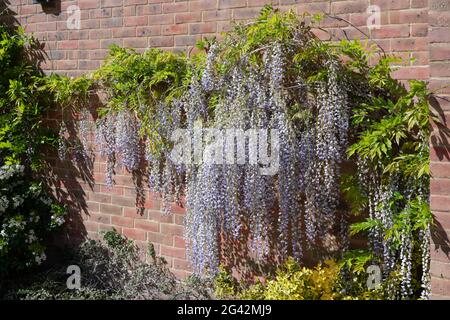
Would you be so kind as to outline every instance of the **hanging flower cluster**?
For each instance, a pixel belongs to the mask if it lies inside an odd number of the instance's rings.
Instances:
[[[246,240],[250,250],[260,262],[273,254],[283,259],[291,256],[300,259],[325,247],[338,228],[341,253],[350,246],[347,205],[342,198],[342,178],[345,170],[357,177],[355,184],[365,202],[361,209],[370,219],[358,229],[368,231],[368,240],[374,259],[382,267],[384,280],[394,273],[400,274],[401,284],[392,295],[406,299],[415,293],[413,276],[421,266],[423,298],[429,293],[429,231],[427,183],[423,160],[427,157],[426,129],[411,126],[426,122],[425,105],[420,103],[423,113],[410,112],[415,96],[425,97],[420,83],[412,83],[412,91],[408,92],[389,76],[389,68],[370,69],[365,50],[355,43],[346,42],[335,47],[319,41],[305,22],[292,13],[274,13],[266,8],[255,22],[237,27],[219,42],[206,43],[207,54],[188,61],[170,53],[152,49],[140,55],[131,50],[114,47],[104,66],[93,75],[98,85],[108,93],[108,108],[97,121],[96,142],[106,161],[105,184],[112,188],[117,165],[135,173],[146,162],[149,189],[162,194],[164,213],[169,213],[171,205],[185,193],[187,212],[185,222],[188,255],[196,272],[217,272],[221,256],[222,239]],[[178,150],[180,139],[184,142],[181,154],[174,158],[174,150]],[[422,258],[419,264],[414,261],[418,252]],[[60,154],[66,154],[65,145],[61,145]],[[347,54],[349,64],[339,58]],[[62,126],[60,136],[67,133]],[[82,146],[88,140],[81,137]],[[422,172],[420,177],[412,177],[418,172]],[[134,70],[143,70],[138,76]]]
[[[249,247],[259,260],[274,252],[285,259],[289,254],[301,260],[305,248],[315,248],[333,225],[340,200],[339,192],[340,166],[346,155],[349,114],[343,77],[339,77],[339,62],[331,55],[325,58],[319,66],[326,76],[314,83],[305,83],[304,76],[288,54],[304,50],[309,41],[298,34],[306,30],[295,30],[296,36],[285,42],[269,41],[231,60],[224,49],[240,46],[239,40],[231,36],[222,43],[211,44],[199,83],[194,79],[186,96],[183,100],[190,130],[195,132],[195,123],[199,121],[223,132],[231,130],[246,132],[257,129],[260,134],[255,141],[260,145],[253,147],[253,138],[245,136],[241,142],[246,153],[246,162],[229,164],[222,157],[219,164],[199,163],[190,166],[188,176],[186,237],[193,266],[199,272],[206,270],[215,272],[219,264],[220,252],[220,235],[227,234],[234,238],[238,238],[244,226],[250,232]],[[251,161],[251,159],[263,160],[269,153],[276,162],[277,169],[275,174],[261,174],[262,161]],[[301,121],[292,121],[292,103],[297,104],[307,116]],[[239,158],[239,144],[231,152],[227,150],[222,154],[235,159]],[[276,132],[277,140],[267,139],[271,132]],[[219,145],[219,149],[225,149],[226,137]],[[276,241],[270,241],[274,232]]]
[[[367,121],[362,125],[361,119],[373,119],[366,110],[363,115],[356,111],[353,117],[354,122],[363,127],[359,134],[361,138],[349,148],[350,155],[357,154],[357,167],[358,185],[367,199],[368,221],[361,224],[355,224],[354,228],[368,231],[370,245],[376,261],[382,263],[384,279],[388,279],[392,273],[398,274],[400,285],[390,287],[390,296],[397,298],[407,299],[413,296],[415,290],[421,290],[421,298],[427,298],[430,291],[429,268],[429,255],[431,214],[429,207],[429,164],[428,140],[423,138],[429,135],[429,111],[425,83],[411,81],[412,90],[387,109],[385,101],[376,99],[370,107],[364,106],[368,111],[385,113],[385,118]],[[422,275],[415,282],[420,284],[420,288],[414,287],[415,274]],[[411,105],[411,97],[415,98],[415,104]],[[386,137],[395,137],[391,140],[387,140]]]

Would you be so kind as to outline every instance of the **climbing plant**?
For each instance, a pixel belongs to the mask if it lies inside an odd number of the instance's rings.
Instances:
[[[133,50],[113,47],[103,66],[86,79],[87,89],[106,95],[106,105],[99,110],[96,132],[98,147],[107,160],[106,184],[112,186],[117,165],[134,173],[146,160],[150,189],[162,194],[166,209],[184,193],[186,197],[186,237],[189,256],[196,272],[218,273],[221,251],[220,242],[224,235],[236,240],[249,234],[249,246],[260,262],[274,254],[284,260],[291,256],[299,261],[334,243],[341,258],[355,259],[355,252],[349,251],[350,236],[359,232],[368,232],[370,254],[364,251],[365,262],[380,265],[384,279],[397,276],[401,286],[388,289],[391,298],[427,297],[429,288],[429,231],[431,216],[428,204],[429,169],[428,162],[429,111],[426,84],[417,80],[403,84],[391,77],[393,59],[365,41],[322,42],[312,32],[320,16],[299,16],[291,12],[280,13],[266,6],[258,18],[250,23],[238,24],[219,41],[214,39],[202,41],[198,46],[204,53],[189,58],[152,48],[141,55]],[[172,135],[181,127],[189,138],[179,162],[174,160],[173,150],[179,141]],[[349,226],[350,215],[367,216],[367,220]],[[252,145],[250,132],[257,132],[258,148]],[[228,161],[238,159],[239,148],[245,151],[244,161]],[[237,147],[224,152],[228,139]],[[248,134],[242,141],[236,135],[243,132]],[[69,86],[52,86],[56,92]],[[65,93],[62,97],[73,100],[73,95]],[[378,63],[370,64],[376,54]],[[196,151],[199,140],[202,148]]]
[[[44,182],[43,173],[46,151],[54,146],[56,138],[45,122],[45,116],[51,104],[49,97],[42,88],[46,78],[37,65],[40,53],[38,41],[25,34],[21,28],[10,28],[0,23],[0,69],[2,73],[0,79],[0,280],[11,273],[26,269],[40,264],[45,260],[46,240],[51,233],[64,223],[65,209],[55,202]]]

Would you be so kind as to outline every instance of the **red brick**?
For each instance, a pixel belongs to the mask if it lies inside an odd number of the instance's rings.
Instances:
[[[439,43],[450,42],[450,28],[431,28],[429,31],[429,37],[430,43]]]
[[[161,4],[151,4],[149,5],[145,5],[137,6],[136,10],[136,14],[139,15],[151,15],[158,14],[162,13],[162,8]]]
[[[248,0],[247,3],[248,6],[251,7],[259,7],[263,6],[267,4],[271,4],[273,5],[278,3],[278,0]],[[298,2],[298,1],[299,0],[295,1]],[[282,2],[281,4],[283,4]]]
[[[218,8],[221,9],[237,8],[241,7],[245,7],[246,3],[240,0],[218,0]]]
[[[186,212],[186,208],[183,206],[181,206],[177,204],[173,203],[171,206],[171,212],[173,213],[184,214]]]
[[[435,93],[435,94],[444,95],[450,95],[450,88],[448,85],[448,80],[446,79],[438,79],[434,78],[429,84],[429,90]],[[432,74],[431,77],[433,78]]]
[[[411,7],[414,8],[428,8],[428,0],[411,0]]]
[[[233,12],[233,18],[236,19],[252,19],[258,16],[260,10],[255,8],[244,8],[242,9],[235,9]]]
[[[156,15],[149,16],[149,24],[152,25],[162,25],[173,24],[175,20],[174,19],[174,15],[172,14],[163,14],[159,15],[160,14]]]
[[[161,34],[161,29],[159,25],[157,26],[151,26],[139,27],[136,29],[136,33],[138,37],[145,37],[152,36],[156,36]]]
[[[185,237],[176,236],[172,237],[174,238],[174,247],[181,248],[185,248],[186,246],[186,242],[184,238]]]
[[[402,67],[398,70],[393,73],[393,76],[398,79],[410,79],[425,80],[429,78],[429,68],[428,66],[424,66],[422,67]]]
[[[207,22],[205,23],[198,23],[190,24],[189,27],[189,33],[192,34],[212,33],[216,32],[217,30],[217,23],[213,22]]]
[[[450,252],[450,247],[448,247],[448,245],[435,244],[431,244],[430,249],[430,256],[432,261],[438,261],[440,262],[449,263],[449,257],[448,252]],[[433,239],[433,242],[435,242],[435,239]]]
[[[151,210],[147,210],[148,219],[151,220],[159,222],[168,223],[174,223],[174,214],[164,215],[161,211]]]
[[[125,47],[136,48],[147,48],[148,46],[148,39],[144,37],[138,37],[134,38],[126,38],[123,40],[123,44]],[[122,185],[127,185],[126,183],[122,183]]]
[[[25,5],[24,3],[20,9],[20,13],[23,15],[33,14],[37,13],[37,10],[38,6],[34,5]]]
[[[430,66],[430,71],[434,78],[435,77],[450,77],[450,62],[445,62],[441,63],[431,63]]]
[[[136,16],[136,6],[128,6],[123,8],[123,16],[126,17]]]
[[[93,193],[89,193],[89,200],[92,201],[104,203],[111,203],[111,195],[103,194],[99,193],[95,193],[91,192]]]
[[[168,25],[162,26],[162,34],[165,35],[174,35],[187,34],[188,30],[188,26],[185,24],[175,24],[171,25]]]
[[[99,224],[98,226],[98,230],[100,234],[104,232],[112,231],[115,230],[119,233],[122,233],[122,228],[118,226],[114,226],[110,225]],[[101,235],[100,238],[103,238]]]
[[[433,195],[432,193],[431,198],[430,205],[432,210],[443,211],[447,212],[450,211],[450,196],[443,196]]]
[[[173,37],[153,37],[149,38],[149,46],[152,47],[171,47],[174,45],[174,41]]]
[[[100,27],[103,28],[108,28],[122,27],[123,23],[123,19],[121,17],[118,17],[114,18],[104,19],[100,20]]]
[[[393,24],[416,23],[424,23],[428,22],[428,10],[426,9],[419,9],[415,10],[407,9],[409,10],[404,10],[392,11],[389,13],[390,19],[390,23]]]
[[[439,222],[439,228],[441,228],[445,230],[450,230],[450,213],[448,212],[442,212],[434,210],[433,211],[434,220]],[[450,264],[450,261],[448,261],[449,262]]]
[[[165,234],[152,232],[147,232],[147,238],[149,242],[161,244],[169,246],[173,246],[173,236]]]
[[[147,0],[124,0],[124,4],[125,6],[132,5],[147,4]]]
[[[135,240],[146,241],[146,233],[145,231],[129,228],[122,228],[122,234],[128,238],[131,239]]]
[[[126,28],[125,27],[121,28],[113,28],[112,30],[112,34],[113,38],[118,38],[135,37],[136,35],[136,28],[134,27],[130,27]]]
[[[111,219],[112,224],[115,225],[131,228],[133,228],[134,224],[134,219],[130,218],[123,217],[119,216],[112,216]]]
[[[95,222],[103,224],[111,224],[111,216],[107,214],[94,213],[90,213],[89,216],[89,221]]]
[[[93,222],[89,221],[85,221],[83,224],[87,231],[98,232],[99,228],[99,227],[98,223]]]
[[[231,11],[229,10],[223,10],[219,11],[204,11],[203,14],[203,20],[206,21],[212,21],[227,20],[231,19]]]
[[[123,18],[124,24],[124,26],[140,26],[147,25],[148,23],[148,16],[132,16],[130,17],[125,17]]]
[[[189,261],[182,259],[174,258],[173,261],[173,268],[179,270],[188,270],[188,271],[192,269],[191,265],[189,262]]]
[[[342,1],[334,2],[336,1],[331,2],[331,11],[333,14],[352,13],[365,12],[367,9],[369,5],[368,1],[362,1],[358,0],[356,1]]]
[[[433,61],[446,60],[450,60],[450,45],[448,44],[443,44],[441,45],[434,45],[430,46],[430,60]]]
[[[180,214],[174,214],[176,215],[172,215],[174,216],[174,220],[175,224],[180,226],[184,226],[185,220],[185,216]]]
[[[197,22],[201,21],[201,13],[199,12],[192,12],[188,13],[179,13],[175,14],[175,23],[179,24],[184,23]]]
[[[78,2],[78,6],[79,6],[81,10],[88,9],[93,9],[98,8],[100,4],[99,1],[95,0],[79,0]]]
[[[404,37],[408,37],[410,34],[410,30],[409,25],[388,25],[378,29],[373,29],[371,32],[373,38],[376,39]]]
[[[396,9],[408,9],[410,6],[410,0],[371,0],[370,3],[372,5],[377,5],[380,7],[381,11],[384,11]]]
[[[56,31],[56,22],[43,22],[45,23],[40,23],[36,24],[36,30],[39,31]]]
[[[391,50],[394,51],[421,51],[428,50],[428,39],[423,37],[419,38],[415,38],[395,39],[391,40]]]
[[[123,195],[123,188],[115,186],[115,187],[110,188],[104,185],[102,185],[100,186],[100,190],[103,194],[104,193],[119,195]],[[107,48],[112,44],[114,43],[121,44],[121,41],[114,42],[109,40],[108,40],[104,42],[101,42],[102,48]]]
[[[160,226],[160,232],[164,234],[173,235],[183,236],[184,234],[184,228],[181,226],[170,224],[161,223]]]
[[[231,30],[231,23],[228,21],[219,21],[221,22],[217,22],[217,32],[221,33],[222,32],[227,32]]]
[[[428,33],[428,24],[426,23],[418,23],[416,24],[412,24],[411,27],[411,36],[414,37],[426,37]]]
[[[122,1],[112,0],[101,0],[101,7],[116,7],[121,6],[123,5]]]
[[[106,39],[111,38],[111,30],[105,29],[107,30],[101,29],[97,30],[91,30],[89,33],[89,34],[90,39]]]
[[[141,220],[136,220],[135,223],[135,228],[140,229],[151,232],[159,232],[159,223],[153,221]]]
[[[431,283],[431,290],[433,294],[441,295],[450,297],[450,280],[433,277],[432,276]]]
[[[86,29],[90,30],[94,29],[98,29],[100,25],[100,20],[96,19],[92,19],[88,20],[81,20],[81,21],[80,25],[81,29]]]
[[[140,211],[139,209],[135,208],[129,208],[125,207],[124,209],[123,207],[123,216],[126,217],[137,219],[147,219],[148,217],[148,215],[146,211]]]
[[[212,0],[202,0],[198,1],[189,1],[189,11],[194,12],[198,12],[202,11],[209,10],[217,9],[217,2],[216,0],[210,1]]]
[[[134,208],[136,204],[136,199],[134,198],[130,198],[118,196],[112,196],[111,199],[111,203],[122,207],[132,207]]]
[[[73,70],[77,69],[78,65],[78,63],[77,61],[65,60],[60,60],[62,61],[57,61],[57,68],[60,70]]]
[[[123,8],[112,8],[112,16],[115,17],[122,17],[123,15]]]
[[[444,162],[440,163],[432,162],[430,163],[431,173],[435,180],[435,178],[450,178],[450,162]]]
[[[78,47],[78,41],[76,40],[63,40],[58,42],[58,49],[64,50],[71,49],[77,49]]]
[[[185,12],[188,11],[188,1],[183,2],[165,3],[162,4],[162,12],[165,13]]]
[[[105,204],[101,204],[100,207],[100,212],[109,214],[118,215],[122,215],[122,207],[114,205]]]
[[[450,191],[450,179],[442,179],[432,178],[430,182],[430,190],[433,195],[448,195]]]
[[[165,245],[161,245],[161,255],[177,258],[184,259],[186,258],[185,249],[170,247]]]
[[[89,212],[100,212],[100,204],[96,202],[86,201],[87,209],[88,207]]]

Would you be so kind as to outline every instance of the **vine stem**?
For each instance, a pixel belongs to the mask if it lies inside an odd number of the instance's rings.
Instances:
[[[377,45],[377,46],[382,52],[385,57],[387,56],[385,51],[377,42],[372,39],[370,35],[369,35],[349,21],[348,20],[341,17],[332,15],[327,13],[324,13],[324,15],[330,18],[340,21],[342,21],[348,24],[352,27],[354,28]],[[343,30],[343,31],[347,38],[347,36],[345,30]]]

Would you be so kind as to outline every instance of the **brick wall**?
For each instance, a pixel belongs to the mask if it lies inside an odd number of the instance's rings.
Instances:
[[[97,68],[107,53],[108,46],[114,43],[142,50],[149,47],[157,47],[189,53],[197,40],[229,30],[232,20],[250,19],[257,15],[263,5],[270,3],[282,10],[292,9],[298,13],[309,12],[323,12],[342,19],[325,18],[321,25],[335,37],[361,38],[366,33],[387,52],[394,52],[406,60],[394,76],[400,79],[430,79],[433,87],[448,83],[450,72],[450,32],[449,27],[450,5],[448,0],[356,0],[344,1],[302,0],[199,0],[191,1],[169,0],[95,0],[59,1],[59,10],[46,9],[44,14],[41,5],[32,4],[32,0],[9,0],[9,6],[27,32],[32,32],[44,42],[48,58],[43,67],[49,70],[76,76]],[[175,207],[176,214],[168,217],[160,215],[160,202],[156,196],[147,195],[144,212],[137,212],[135,205],[136,194],[131,176],[122,171],[116,178],[117,186],[109,191],[103,184],[104,161],[97,157],[93,165],[92,181],[84,181],[81,174],[66,166],[54,169],[64,178],[59,181],[63,195],[73,197],[74,207],[83,212],[80,223],[84,226],[86,235],[96,237],[99,231],[115,226],[118,230],[144,246],[147,241],[153,241],[157,252],[165,257],[173,271],[182,278],[188,273],[189,266],[185,259],[184,244],[182,233],[183,208]],[[432,207],[441,226],[440,232],[434,232],[432,254],[433,291],[436,297],[450,294],[450,265],[445,244],[445,229],[450,229],[450,179],[449,154],[445,152],[445,141],[441,140],[432,151],[432,170],[435,177],[432,182]],[[67,7],[77,4],[81,10],[81,30],[71,30],[67,28]],[[367,30],[368,5],[378,5],[381,11],[381,29]],[[436,99],[437,104],[450,113],[450,104],[442,99]],[[318,36],[328,38],[325,33],[318,31]],[[450,96],[448,87],[443,94]],[[415,58],[414,62],[406,59]]]
[[[432,261],[431,265],[432,285],[433,298],[450,298],[450,262],[449,258],[450,248],[449,243],[450,225],[450,148],[448,140],[449,132],[447,128],[450,120],[450,88],[441,88],[450,84],[450,0],[429,0],[429,41],[430,63],[430,87],[435,90],[440,89],[433,104],[434,109],[439,115],[443,125],[435,126],[431,140],[432,145],[430,158],[431,170],[433,177],[431,181],[431,208],[435,216],[436,220],[432,235],[433,244],[431,250]]]
[[[49,58],[44,68],[74,75],[78,75],[98,67],[105,56],[110,44],[133,47],[142,50],[149,47],[159,47],[172,50],[189,52],[195,42],[203,37],[210,37],[220,32],[229,30],[232,20],[250,19],[256,16],[263,5],[271,3],[282,10],[293,10],[299,13],[308,12],[312,13],[323,12],[344,19],[368,34],[387,51],[394,51],[404,58],[416,58],[415,62],[406,62],[406,66],[397,72],[398,77],[403,79],[412,78],[427,79],[429,75],[427,34],[428,30],[428,0],[359,0],[345,1],[301,0],[199,0],[191,1],[169,0],[98,0],[60,1],[60,13],[56,15],[54,10],[47,10],[48,14],[43,12],[41,5],[32,4],[32,0],[9,0],[10,8],[18,14],[18,19],[28,32],[32,32],[44,42]],[[361,33],[344,21],[328,18],[323,21],[322,26],[332,32],[335,37],[340,38],[344,37],[344,31],[349,38],[362,37]],[[381,10],[381,20],[382,28],[369,31],[366,24],[369,15],[366,11],[369,5],[377,5]],[[66,21],[68,17],[67,8],[77,4],[81,10],[81,30],[68,30]]]

